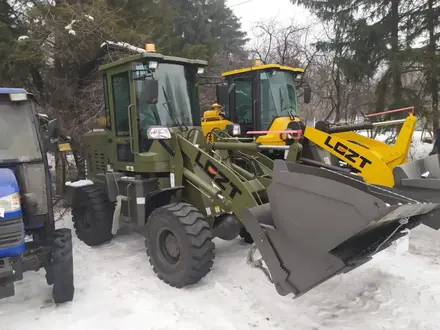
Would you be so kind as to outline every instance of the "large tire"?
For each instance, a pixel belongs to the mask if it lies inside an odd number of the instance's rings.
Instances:
[[[179,288],[199,282],[204,277],[209,273],[213,264],[215,256],[215,246],[212,241],[213,237],[211,229],[209,224],[201,213],[193,206],[189,204],[180,202],[171,204],[158,208],[151,213],[147,220],[146,229],[146,245],[150,263],[153,267],[154,271],[161,280],[173,287]],[[173,256],[169,248],[174,243],[175,252]]]
[[[246,227],[241,227],[240,230],[239,234],[242,239],[243,237],[244,242],[248,244],[250,244],[254,243],[254,241],[252,237],[249,232],[244,228]]]
[[[55,303],[58,304],[73,300],[74,292],[73,256],[72,247],[72,235],[71,230],[67,228],[55,230],[52,243],[52,248],[50,270],[50,278],[53,285],[52,295]]]
[[[94,185],[92,186],[88,186],[80,187],[75,193],[72,205],[72,219],[77,237],[86,244],[90,246],[95,246],[103,244],[110,241],[113,237],[111,232],[113,219],[114,204],[109,201],[105,189],[101,186]]]

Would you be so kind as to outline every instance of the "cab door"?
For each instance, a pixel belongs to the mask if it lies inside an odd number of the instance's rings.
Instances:
[[[111,129],[112,127],[111,142],[116,143],[116,148],[112,148],[113,168],[125,171],[135,171],[135,157],[134,153],[137,143],[137,139],[133,139],[136,135],[133,131],[136,121],[132,114],[135,113],[132,108],[135,107],[134,96],[133,82],[130,78],[130,70],[109,73],[108,75],[109,102],[111,111],[113,115]]]
[[[242,135],[246,135],[247,130],[248,131],[258,130],[260,126],[260,112],[258,80],[255,72],[247,72],[228,77],[228,83],[229,87],[233,84],[234,87],[230,94],[230,117],[233,122],[239,125],[240,123]]]

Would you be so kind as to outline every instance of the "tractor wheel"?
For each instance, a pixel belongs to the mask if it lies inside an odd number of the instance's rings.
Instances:
[[[52,243],[52,256],[50,266],[50,276],[53,287],[52,293],[53,299],[56,304],[72,301],[74,294],[74,283],[73,264],[72,241],[72,235],[71,230],[67,228],[55,230]]]
[[[199,211],[192,205],[180,202],[163,206],[153,211],[147,219],[146,228],[146,245],[150,263],[153,267],[153,270],[161,280],[173,287],[181,288],[198,282],[209,273],[213,264],[215,256],[215,246],[212,241],[213,237],[210,225]]]
[[[241,227],[240,230],[239,234],[242,239],[243,237],[244,242],[248,244],[252,244],[254,241],[252,237],[249,232],[244,228],[246,227]]]
[[[45,276],[47,284],[49,285],[53,285],[54,281],[53,283],[53,271],[51,266],[49,265],[44,267],[46,272]]]
[[[108,199],[104,187],[94,185],[77,188],[72,205],[72,219],[77,237],[86,244],[90,246],[96,246],[110,241],[113,237],[111,232],[113,219],[114,206]]]

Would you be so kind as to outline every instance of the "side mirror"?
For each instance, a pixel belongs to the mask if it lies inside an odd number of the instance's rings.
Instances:
[[[221,105],[225,105],[229,104],[229,87],[227,84],[223,83],[221,84],[216,85],[216,91],[217,103]]]
[[[148,79],[144,81],[145,91],[144,89],[145,97],[145,102],[148,104],[155,104],[158,102],[159,88],[158,80],[150,79]]]
[[[303,96],[304,98],[304,102],[305,104],[309,104],[311,101],[311,89],[309,85],[308,84],[304,86],[304,92]]]
[[[60,127],[58,119],[52,119],[54,120],[50,120],[47,126],[47,137],[50,139],[56,139],[59,137],[60,133]]]

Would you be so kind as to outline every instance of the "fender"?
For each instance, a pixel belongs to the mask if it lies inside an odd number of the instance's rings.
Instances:
[[[171,198],[176,192],[184,189],[184,186],[175,186],[154,191],[148,194],[145,198],[145,219],[147,219],[151,212],[160,207],[164,205],[169,204]]]

